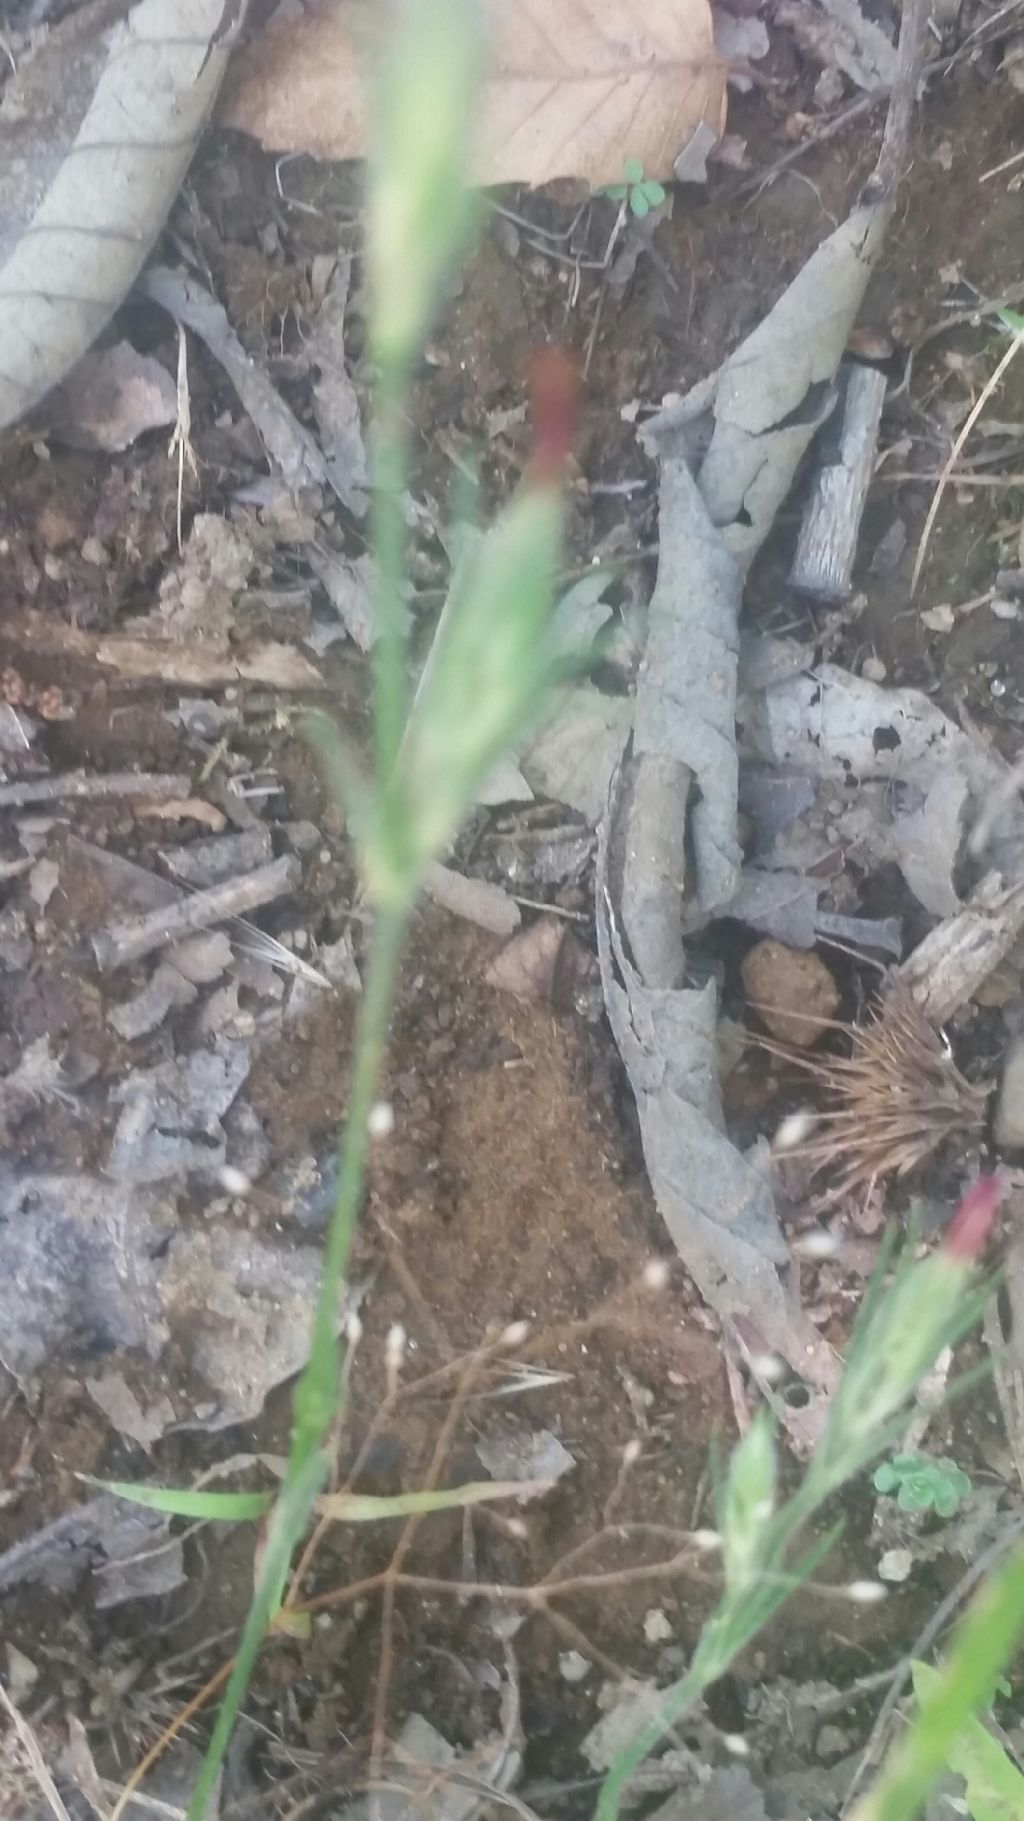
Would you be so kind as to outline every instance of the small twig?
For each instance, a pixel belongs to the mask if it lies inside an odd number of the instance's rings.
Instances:
[[[48,1769],[35,1731],[16,1706],[1,1682],[0,1684],[0,1702],[9,1717],[24,1751],[33,1775],[54,1816],[57,1821],[70,1821],[69,1813],[55,1785]]]
[[[910,584],[911,596],[916,591],[932,531],[948,481],[956,465],[957,460],[975,424],[1024,340],[1024,331],[1013,332],[1012,339],[956,437],[929,507],[919,545]]]
[[[331,484],[329,466],[310,432],[297,419],[277,391],[266,372],[249,356],[232,328],[222,305],[196,280],[181,270],[157,265],[149,268],[138,281],[139,289],[200,338],[224,370],[267,449],[287,483],[294,487]]]
[[[178,349],[176,395],[176,419],[168,451],[168,458],[177,457],[176,528],[177,547],[180,555],[182,548],[182,520],[184,471],[186,462],[193,477],[198,479],[198,466],[191,438],[190,394],[188,381],[186,336],[183,324],[177,320]]]
[[[190,787],[189,775],[135,772],[100,774],[79,772],[26,780],[0,785],[0,808],[19,808],[38,803],[66,800],[96,800],[110,797],[173,798],[185,795]]]
[[[987,181],[1020,163],[1024,158],[1024,151],[1020,151],[979,175],[979,184]]]
[[[422,1513],[413,1513],[406,1519],[387,1568],[382,1578],[381,1636],[375,1693],[370,1761],[372,1776],[384,1755],[387,1711],[393,1660],[393,1625],[396,1588],[404,1579],[402,1569],[422,1520]],[[501,1337],[489,1345],[485,1343],[470,1357],[445,1414],[421,1488],[427,1494],[437,1486],[468,1396],[484,1364],[501,1346]]]
[[[289,854],[269,863],[240,878],[220,883],[138,917],[113,922],[94,934],[91,945],[98,965],[104,972],[133,962],[166,944],[236,916],[243,915],[282,896],[297,883],[301,870],[298,858]]]
[[[133,1807],[161,1818],[165,1821],[186,1821],[186,1813],[184,1809],[143,1793],[136,1792],[132,1799]],[[101,1786],[104,1793],[115,1798],[121,1794],[122,1785],[105,1778]]]
[[[1024,486],[1024,473],[994,474],[979,474],[972,470],[942,471],[932,470],[928,471],[897,470],[885,472],[876,478],[884,482],[923,482],[932,483],[938,480],[943,486],[1003,489]]]

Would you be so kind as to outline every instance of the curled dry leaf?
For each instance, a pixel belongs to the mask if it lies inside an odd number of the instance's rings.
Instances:
[[[53,123],[18,147],[19,184],[0,198],[0,295],[4,316],[4,355],[0,377],[0,427],[16,420],[67,372],[97,336],[133,283],[170,210],[217,92],[244,5],[224,30],[229,11],[221,0],[143,0],[102,39],[105,62],[87,42],[83,52],[100,68],[94,87],[81,96],[82,116],[61,122],[63,160],[57,164],[45,137]],[[55,58],[49,82],[56,89],[76,86],[83,48],[72,33],[66,59]]]
[[[542,16],[523,0],[485,0],[491,27],[489,69],[480,103],[475,175],[480,184],[515,182],[540,184],[559,178],[578,178],[595,185],[620,182],[626,157],[640,161],[648,177],[671,178],[675,159],[703,120],[719,135],[723,129],[725,66],[716,58],[708,0],[613,0],[547,0]],[[221,114],[226,123],[251,133],[267,148],[335,159],[363,156],[368,140],[363,70],[369,10],[362,0],[322,0],[321,4],[272,24],[242,57]]]

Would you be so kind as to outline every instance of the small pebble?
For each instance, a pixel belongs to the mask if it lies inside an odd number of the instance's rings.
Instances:
[[[864,661],[861,667],[861,674],[866,680],[876,683],[882,683],[886,678],[888,673],[886,664],[876,656],[869,656]]]
[[[21,1702],[30,1694],[39,1678],[39,1670],[35,1663],[13,1643],[8,1642],[5,1646],[8,1666],[8,1686],[11,1697],[16,1702]]]
[[[648,1644],[664,1643],[670,1640],[673,1635],[672,1627],[665,1613],[660,1609],[649,1609],[645,1615],[643,1623],[644,1636]]]
[[[590,1671],[591,1665],[581,1653],[575,1650],[569,1650],[559,1654],[559,1671],[564,1681],[571,1683],[577,1683],[583,1680]]]
[[[840,1000],[839,990],[828,968],[815,952],[792,950],[770,937],[758,943],[745,957],[740,970],[748,1002],[762,1024],[781,1041],[802,1048],[808,1048],[816,1042],[838,1011]]]
[[[828,1724],[822,1726],[817,1736],[814,1754],[821,1759],[833,1759],[841,1756],[850,1749],[851,1741],[849,1734],[836,1725]]]
[[[912,1570],[913,1560],[910,1550],[903,1548],[893,1548],[884,1553],[878,1562],[878,1575],[881,1580],[890,1583],[901,1583],[907,1580]]]
[[[933,608],[922,611],[920,617],[922,624],[928,629],[937,633],[947,634],[953,631],[955,624],[955,616],[952,606],[947,603],[942,603]]]

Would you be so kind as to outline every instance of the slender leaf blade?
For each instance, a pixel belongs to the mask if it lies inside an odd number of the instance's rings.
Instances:
[[[140,1483],[87,1479],[90,1483],[115,1496],[143,1507],[192,1520],[236,1522],[252,1520],[263,1516],[273,1505],[275,1494],[271,1491],[228,1492],[154,1486]]]

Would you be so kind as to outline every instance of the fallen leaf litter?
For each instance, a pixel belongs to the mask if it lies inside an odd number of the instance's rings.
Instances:
[[[975,1142],[989,1088],[959,1074],[938,1032],[1011,953],[1024,925],[1020,808],[996,751],[918,691],[894,687],[881,657],[862,657],[856,676],[807,645],[739,641],[742,579],[833,396],[832,384],[893,199],[894,128],[875,191],[821,246],[771,313],[715,376],[645,427],[660,473],[660,565],[635,695],[576,681],[494,783],[493,803],[520,806],[505,880],[467,874],[462,849],[429,882],[435,904],[513,943],[488,961],[492,985],[547,1018],[588,1004],[587,886],[598,830],[597,927],[607,1011],[636,1097],[648,1171],[667,1229],[724,1331],[754,1356],[766,1341],[824,1398],[834,1378],[832,1348],[784,1283],[793,1259],[763,1145],[743,1156],[726,1138],[716,1056],[716,988],[686,978],[686,954],[723,918],[763,936],[742,965],[749,1006],[779,1041],[795,1043],[841,1102],[804,1149],[811,1164],[838,1161],[830,1187],[840,1196],[876,1176],[914,1170],[952,1128]],[[151,267],[142,287],[219,361],[267,454],[271,475],[252,475],[242,509],[194,514],[179,566],[168,563],[154,608],[91,629],[20,609],[6,630],[25,666],[66,653],[127,689],[140,682],[210,691],[215,698],[170,708],[192,748],[182,769],[70,770],[11,766],[0,799],[26,849],[12,861],[0,966],[24,970],[79,865],[100,880],[87,939],[105,967],[132,969],[104,1018],[123,1045],[157,1045],[113,1076],[64,1038],[27,1037],[4,1079],[7,1106],[55,1106],[71,1128],[100,1117],[92,1155],[13,1170],[5,1181],[3,1363],[27,1391],[54,1361],[77,1373],[94,1349],[113,1348],[119,1364],[82,1381],[115,1428],[143,1448],[183,1421],[211,1428],[259,1416],[266,1394],[300,1365],[318,1252],[238,1218],[252,1186],[278,1180],[264,1122],[245,1095],[262,1046],[280,1041],[283,1014],[315,1019],[320,994],[359,992],[358,906],[323,942],[304,929],[312,869],[338,860],[315,822],[310,843],[261,810],[289,790],[263,751],[223,789],[222,748],[262,688],[267,728],[287,722],[293,692],[320,691],[332,647],[372,645],[372,573],[321,508],[326,497],[360,518],[367,506],[358,385],[342,350],[352,264],[343,254],[319,278],[323,333],[308,342],[315,437],[195,270]],[[840,1008],[830,943],[888,963],[905,955],[905,917],[871,916],[837,886],[851,859],[866,875],[891,864],[935,928],[901,963],[892,995],[853,1028],[846,1061],[827,1035]],[[125,449],[166,420],[174,390],[125,342],[104,399],[70,389],[60,401],[65,423],[101,449]],[[795,6],[789,23],[799,43],[868,88],[903,80],[887,38],[849,9],[829,8],[829,39]],[[48,1535],[61,1560],[118,1556],[113,1512],[98,1500],[30,1537],[44,1562]],[[672,136],[691,118],[720,132],[720,74],[707,59],[709,18],[693,8],[694,88],[674,86]],[[693,1759],[686,1814],[765,1814],[760,1785],[735,1765],[704,1776]],[[873,1116],[855,1092],[878,1093],[875,1045],[906,1086],[902,1049],[911,1052],[923,1104],[897,1107],[888,1147],[861,1144]],[[12,755],[40,746],[31,715],[73,721],[82,698],[20,685],[6,694]],[[600,577],[566,611],[567,642],[577,649],[619,622]],[[306,656],[272,630],[296,555],[324,591],[310,615],[308,586],[298,591]],[[152,1366],[166,1347],[181,1348],[201,1382],[167,1389],[123,1377],[121,1360]],[[283,487],[320,490],[292,525],[251,538],[243,512],[280,510]],[[121,854],[126,829],[179,822],[185,837],[139,866]],[[454,1750],[417,1716],[412,1756],[451,1768]],[[226,108],[261,107],[258,43]],[[116,818],[93,844],[65,825],[75,806]],[[173,1588],[181,1554],[160,1550],[162,1580],[129,1584],[124,1599]],[[78,535],[52,515],[45,539],[54,574]],[[1003,1076],[995,1136],[1014,1145],[1013,1073]],[[272,904],[286,943],[231,919]],[[622,162],[613,132],[586,169],[612,182]],[[671,1645],[671,1621],[651,1605],[642,1624],[647,1646]],[[575,813],[567,827],[524,819],[539,797]],[[82,560],[103,574],[110,536],[81,540]],[[647,173],[669,175],[656,135],[667,130],[651,115]],[[556,1433],[532,1427],[521,1433],[526,1452],[551,1443],[573,1465]],[[821,286],[838,286],[835,320],[817,322]],[[685,439],[699,419],[711,437],[695,465]],[[817,1755],[842,1759],[850,1736],[837,1726]],[[17,1546],[0,1558],[0,1581],[18,1579]],[[511,1038],[497,1065],[515,1071],[526,1060]],[[443,1023],[430,1038],[438,1067],[450,1056]],[[926,631],[948,635],[955,616],[932,610]],[[753,827],[753,843],[737,841],[736,800]],[[761,56],[749,29],[727,54]],[[687,574],[688,620],[679,613],[679,573]],[[265,130],[280,145],[295,130],[270,121]],[[416,1221],[414,1186],[399,1218]]]

